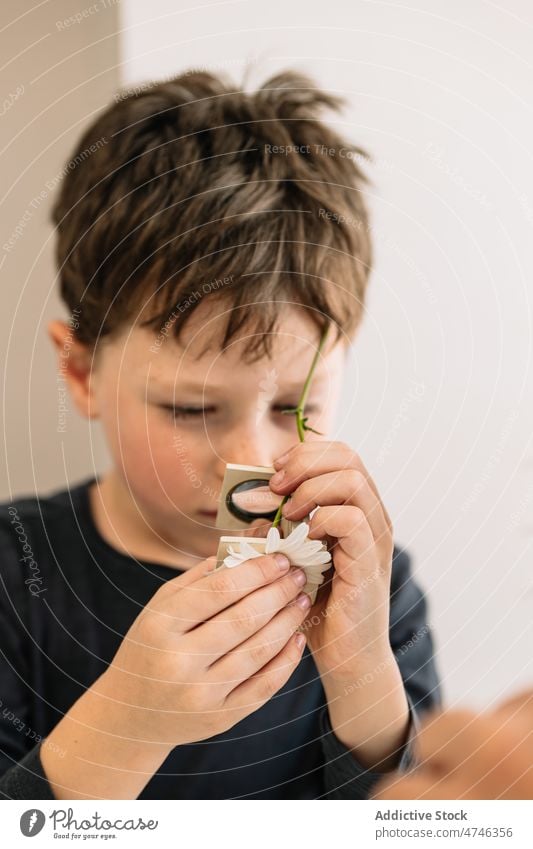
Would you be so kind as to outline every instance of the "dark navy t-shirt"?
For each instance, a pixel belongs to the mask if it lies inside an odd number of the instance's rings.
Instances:
[[[99,533],[92,516],[88,497],[93,478],[45,497],[22,498],[0,505],[0,798],[54,799],[39,758],[40,744],[82,693],[104,672],[133,621],[162,583],[181,574],[175,567],[133,559],[110,546]],[[227,731],[203,741],[176,747],[140,794],[139,799],[328,798],[366,798],[378,776],[363,768],[331,731],[323,687],[311,654],[306,646],[302,659],[286,685],[267,703]],[[395,548],[391,592],[391,641],[406,687],[412,715],[417,715],[440,702],[424,596],[411,578],[408,554]],[[401,764],[410,761],[406,750]]]

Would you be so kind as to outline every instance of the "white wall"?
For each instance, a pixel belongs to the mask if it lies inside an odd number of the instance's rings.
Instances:
[[[195,66],[229,70],[238,82],[245,58],[255,63],[251,86],[282,67],[295,66],[312,74],[322,86],[347,93],[352,105],[337,125],[374,155],[372,206],[377,257],[366,320],[353,354],[353,368],[346,382],[348,402],[337,436],[356,445],[377,481],[395,524],[397,541],[412,552],[418,577],[430,594],[446,697],[480,705],[533,680],[531,655],[533,595],[531,572],[533,532],[533,400],[531,283],[533,268],[532,62],[530,49],[533,9],[527,1],[509,0],[503,8],[476,0],[399,3],[332,0],[326,4],[307,0],[194,4],[180,0],[122,0],[122,82],[128,85]]]
[[[0,5],[0,166],[2,178],[0,194],[0,271],[2,306],[0,313],[0,362],[2,367],[3,449],[0,455],[0,500],[7,500],[23,494],[42,493],[62,487],[106,467],[106,450],[98,428],[91,429],[72,409],[72,401],[63,399],[64,382],[57,382],[56,359],[45,329],[50,318],[68,318],[57,292],[53,229],[48,217],[62,175],[69,169],[71,150],[84,128],[107,103],[118,84],[117,53],[117,12],[114,6],[91,4],[97,12],[83,17],[83,7],[73,8],[71,0],[57,0],[53,3],[33,3],[28,0],[4,0]],[[81,14],[77,22],[68,21],[75,12]]]

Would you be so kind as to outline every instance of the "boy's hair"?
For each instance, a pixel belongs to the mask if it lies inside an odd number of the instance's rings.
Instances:
[[[71,312],[77,311],[76,337],[89,346],[135,322],[159,332],[170,327],[177,338],[196,306],[206,298],[216,298],[220,311],[228,310],[223,347],[242,327],[253,328],[245,351],[270,354],[270,337],[283,306],[295,303],[304,307],[319,329],[332,320],[339,335],[353,336],[361,318],[372,253],[368,215],[363,196],[364,183],[371,183],[356,161],[369,158],[364,150],[342,137],[320,119],[324,107],[339,111],[346,99],[320,90],[308,76],[291,70],[273,76],[251,94],[234,87],[226,77],[193,70],[170,79],[120,93],[84,133],[75,147],[51,215],[57,228],[57,259],[62,297]]]

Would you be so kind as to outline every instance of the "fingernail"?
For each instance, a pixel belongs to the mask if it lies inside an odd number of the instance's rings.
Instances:
[[[304,586],[307,580],[306,574],[303,570],[298,568],[291,572],[291,576],[295,583],[299,586]]]
[[[285,475],[285,470],[281,470],[275,473],[270,480],[272,484],[276,485],[280,484],[283,479]]]
[[[304,610],[308,609],[311,605],[311,598],[306,593],[302,593],[295,599],[295,604],[299,606],[300,608]]]
[[[289,456],[289,452],[286,453],[282,455],[274,461],[274,465],[283,464],[287,460]]]
[[[305,635],[300,632],[296,634],[295,639],[296,644],[299,649],[302,649],[305,644],[306,640]]]
[[[286,570],[289,566],[290,562],[287,556],[281,553],[275,553],[274,557],[279,567],[282,571]]]

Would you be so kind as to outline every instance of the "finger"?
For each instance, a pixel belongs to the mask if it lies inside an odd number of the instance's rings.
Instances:
[[[390,532],[392,532],[392,524],[388,513],[382,501],[376,485],[358,454],[347,443],[339,442],[310,441],[296,444],[289,452],[287,460],[280,464],[277,460],[272,464],[276,470],[285,470],[285,476],[280,484],[270,481],[271,489],[279,494],[285,494],[293,490],[304,480],[331,471],[345,469],[352,469],[358,471],[362,474],[375,498],[379,503],[383,518]]]
[[[202,656],[202,661],[205,666],[212,664],[243,643],[262,628],[283,608],[295,599],[306,583],[306,574],[302,569],[293,568],[288,574],[271,583],[256,590],[191,631],[187,635],[191,642],[191,651]],[[185,651],[188,643],[184,643]]]
[[[389,538],[389,529],[382,508],[381,501],[377,498],[364,475],[358,469],[346,469],[335,471],[327,472],[303,481],[292,493],[290,499],[282,509],[283,516],[292,521],[300,521],[318,506],[322,506],[346,504],[359,507],[365,515],[376,543]]]
[[[369,526],[363,513],[359,508],[347,505],[319,507],[310,519],[308,539],[322,539],[326,536],[337,538],[333,551],[334,557],[335,572],[348,583],[354,584],[360,581],[362,573],[370,569],[375,570],[375,560],[373,556],[374,540]]]
[[[246,717],[252,710],[256,710],[271,699],[285,684],[290,678],[301,659],[305,645],[304,635],[298,632],[293,635],[281,651],[258,672],[232,690],[225,699],[224,706],[229,710],[233,709]]]
[[[172,588],[164,594],[158,609],[168,615],[171,619],[170,626],[175,633],[184,634],[226,608],[234,604],[249,593],[277,579],[289,571],[290,562],[279,554],[255,556],[234,567],[223,567],[210,571],[206,575],[191,583],[184,585],[177,580],[172,582]]]
[[[392,534],[393,530],[392,522],[384,503],[381,498],[378,488],[373,478],[357,452],[355,452],[356,467],[362,472],[375,495],[379,499],[386,523],[389,529]]]
[[[228,693],[260,670],[282,650],[294,633],[297,627],[301,625],[311,605],[309,596],[305,593],[301,593],[293,603],[286,606],[270,619],[267,624],[250,637],[214,663],[209,670],[210,676],[214,675],[218,681],[222,683]]]
[[[285,461],[281,464],[276,460],[273,465],[277,472],[283,470],[285,474],[283,478],[283,485],[272,484],[274,477],[269,480],[275,492],[285,492],[288,488],[286,481],[290,480],[298,484],[310,476],[337,469],[350,468],[355,468],[355,453],[345,443],[339,442],[313,441],[307,441],[296,444],[289,452]]]
[[[168,580],[159,588],[154,599],[159,598],[163,598],[168,595],[172,595],[178,588],[184,587],[194,583],[214,571],[217,561],[217,556],[213,555],[206,559],[203,559],[175,577]]]

